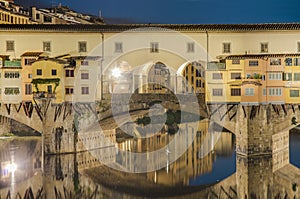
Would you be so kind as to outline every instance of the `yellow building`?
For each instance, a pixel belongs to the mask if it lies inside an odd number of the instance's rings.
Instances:
[[[55,58],[41,58],[32,64],[32,75],[33,97],[36,98],[42,98],[44,97],[51,98],[55,99],[54,103],[61,103],[63,102],[65,97],[64,86],[64,75],[65,73],[64,68],[66,65],[67,67],[69,62],[63,59]]]
[[[31,102],[33,98],[33,94],[32,81],[32,65],[42,54],[42,52],[25,52],[25,53],[21,55],[21,62],[22,68],[21,72],[22,82],[22,101],[27,102]]]
[[[284,90],[285,99],[285,103],[289,104],[298,103],[299,103],[300,99],[300,93],[299,95],[300,89],[300,54],[287,54],[286,56],[285,54],[284,65],[284,72],[283,76],[285,91]]]
[[[1,0],[0,1],[0,24],[30,24],[34,22],[31,22],[29,16],[29,12],[24,9],[20,6],[13,3],[13,1]]]

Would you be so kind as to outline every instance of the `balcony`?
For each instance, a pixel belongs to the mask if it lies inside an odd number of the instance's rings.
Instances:
[[[55,93],[41,92],[34,92],[33,94],[33,98],[36,99],[45,99],[43,98],[48,99],[54,99],[55,97]]]
[[[209,62],[207,66],[207,70],[226,70],[226,64],[225,63],[213,62]]]

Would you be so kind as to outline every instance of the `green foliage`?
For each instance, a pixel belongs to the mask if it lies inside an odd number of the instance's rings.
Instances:
[[[59,86],[60,80],[59,78],[36,78],[38,79],[33,79],[31,83],[34,84],[35,87],[38,93],[39,90],[38,87],[39,84],[54,84],[55,86],[53,92],[55,93],[57,86]]]
[[[291,120],[292,125],[297,125],[298,122],[297,121],[296,117],[293,117]]]

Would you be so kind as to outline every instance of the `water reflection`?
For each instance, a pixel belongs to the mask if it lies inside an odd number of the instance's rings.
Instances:
[[[82,153],[63,155],[48,156],[42,159],[41,147],[41,138],[17,139],[0,140],[0,195],[4,197],[9,189],[15,195],[18,191],[22,195],[29,186],[36,190],[43,187],[49,198],[55,198],[54,186],[62,193],[66,190],[74,192],[83,190],[87,193],[93,193],[93,190],[97,190],[97,198],[140,198],[162,196],[201,198],[201,197],[224,198],[254,198],[299,197],[300,171],[296,166],[300,166],[300,159],[296,152],[300,150],[300,132],[294,132],[290,134],[290,148],[272,156],[243,157],[235,154],[235,136],[229,132],[218,129],[210,129],[207,123],[200,125],[193,143],[180,158],[163,169],[146,173],[134,174],[121,172],[105,166],[97,158],[101,156],[108,164],[118,164],[121,170],[123,164],[130,164],[131,159],[124,156],[112,147],[107,147]],[[164,146],[175,136],[162,132],[147,139],[124,139],[116,144],[121,150],[138,152],[155,150]],[[211,143],[206,147],[212,147],[210,152],[205,155],[201,154],[204,142]],[[289,164],[289,153],[291,164]],[[209,189],[204,188],[209,185]]]

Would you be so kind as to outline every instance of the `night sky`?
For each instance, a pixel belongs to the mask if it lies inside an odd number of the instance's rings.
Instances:
[[[102,16],[106,19],[108,23],[174,23],[191,24],[224,23],[264,23],[287,22],[300,22],[300,13],[299,8],[300,4],[299,0],[245,0],[160,0],[77,0],[15,0],[16,3],[20,3],[33,4],[38,3],[41,5],[46,5],[49,7],[54,4],[58,5],[60,3],[68,6],[72,9],[81,12],[95,15],[99,15],[99,11],[101,10]]]

